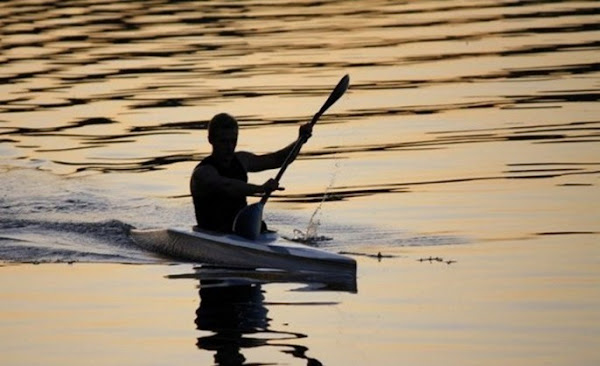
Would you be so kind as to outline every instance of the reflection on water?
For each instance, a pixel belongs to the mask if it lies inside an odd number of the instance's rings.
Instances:
[[[243,364],[246,360],[240,349],[249,347],[264,346],[268,341],[264,339],[254,339],[247,336],[268,329],[267,310],[263,304],[264,297],[260,286],[206,287],[200,282],[200,294],[201,302],[196,314],[196,324],[198,329],[214,332],[212,335],[199,338],[197,344],[199,348],[208,350],[215,351],[215,362],[220,365]]]
[[[200,305],[196,312],[195,322],[198,330],[210,332],[209,335],[199,337],[197,341],[198,348],[214,352],[214,360],[217,365],[242,365],[249,361],[244,354],[244,350],[260,347],[269,347],[296,358],[306,360],[307,365],[322,365],[317,359],[308,356],[309,349],[299,341],[310,336],[299,332],[277,330],[272,324],[272,319],[268,315],[270,306],[336,306],[337,302],[305,302],[277,303],[265,301],[265,292],[261,287],[270,283],[294,283],[306,285],[302,291],[333,291],[356,292],[356,273],[321,274],[313,272],[254,271],[203,267],[199,267],[193,273],[168,276],[171,278],[190,278],[199,280]],[[286,323],[285,319],[277,319]]]
[[[212,335],[200,337],[197,342],[198,348],[215,352],[214,357],[216,365],[242,365],[247,361],[243,354],[243,349],[257,347],[271,347],[282,348],[281,352],[289,354],[296,358],[306,359],[308,365],[322,365],[319,361],[306,355],[308,348],[304,346],[294,344],[294,340],[308,337],[304,334],[270,329],[269,320],[267,316],[268,311],[263,302],[264,298],[263,292],[260,285],[213,287],[205,288],[201,282],[200,296],[201,302],[196,314],[196,324],[198,329],[213,332]]]

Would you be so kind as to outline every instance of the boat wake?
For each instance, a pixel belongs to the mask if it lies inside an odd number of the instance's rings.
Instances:
[[[0,224],[0,261],[22,263],[63,263],[86,262],[117,263],[155,263],[159,261],[157,257],[136,247],[129,237],[130,225],[117,220],[112,220],[101,222],[57,222],[40,220],[4,219]]]
[[[13,168],[2,171],[2,180],[4,191],[0,196],[0,262],[19,263],[56,263],[91,262],[114,263],[156,263],[164,260],[137,247],[129,237],[129,230],[136,226],[152,226],[162,221],[168,224],[182,218],[172,218],[183,213],[154,200],[131,197],[123,197],[123,194],[98,185],[93,179],[80,178],[72,179],[61,177],[47,172],[29,169]],[[164,211],[164,218],[151,214],[157,211]]]

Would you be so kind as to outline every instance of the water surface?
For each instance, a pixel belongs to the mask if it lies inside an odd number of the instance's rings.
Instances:
[[[599,69],[600,9],[596,1],[312,1],[286,1],[274,5],[255,1],[55,1],[4,1],[0,7],[0,259],[4,263],[78,262],[155,264],[171,262],[138,249],[126,235],[130,227],[192,226],[194,219],[188,189],[190,171],[210,150],[205,131],[207,121],[219,111],[234,114],[241,123],[239,148],[259,153],[271,151],[295,140],[298,124],[309,121],[342,75],[351,74],[351,89],[320,119],[313,136],[282,180],[286,190],[274,196],[267,207],[267,220],[283,234],[290,236],[319,220],[318,234],[333,239],[317,243],[327,250],[351,253],[359,260],[358,291],[326,292],[320,306],[357,317],[357,325],[349,325],[343,315],[331,329],[303,318],[308,330],[288,334],[313,334],[311,352],[326,352],[336,346],[317,334],[350,334],[341,341],[346,347],[372,327],[382,329],[376,314],[362,308],[377,307],[379,314],[400,315],[379,303],[427,302],[418,289],[403,293],[412,278],[402,279],[403,264],[430,265],[429,256],[453,260],[463,250],[467,258],[477,258],[487,247],[491,256],[535,249],[540,258],[503,263],[507,266],[538,268],[538,261],[552,265],[542,271],[565,285],[552,293],[562,300],[569,286],[561,273],[579,273],[570,278],[582,287],[569,304],[592,320],[592,329],[578,323],[549,329],[551,316],[525,324],[531,337],[514,342],[528,345],[501,359],[493,341],[478,354],[509,362],[520,357],[537,365],[548,360],[536,357],[558,344],[579,345],[577,363],[594,364],[588,342],[563,336],[581,331],[597,339],[599,314],[582,305],[598,298],[600,138]],[[283,349],[256,344],[246,362],[273,363],[341,362],[347,359],[335,356],[328,362],[292,343]],[[466,332],[444,347],[421,333],[419,352],[429,340],[462,364],[482,361],[463,348],[472,337],[489,340],[523,330],[513,323],[502,334],[493,325],[480,332]],[[397,360],[403,325],[394,321],[381,338],[371,338],[380,356],[369,357],[357,348],[352,355],[361,360]],[[277,312],[268,297],[286,297],[290,289],[274,280],[252,280],[259,287],[255,310]],[[531,308],[507,309],[509,295],[494,303],[498,314],[532,320]],[[468,267],[457,278],[475,273],[487,277],[483,267],[472,268],[459,261],[442,269]],[[423,279],[434,282],[448,274],[435,270]],[[387,289],[378,290],[380,277],[396,279]],[[275,172],[252,175],[251,180],[260,184]],[[285,308],[299,320],[304,313],[301,306]],[[560,260],[570,246],[576,253],[568,264]],[[550,339],[541,345],[533,340],[544,332]],[[190,265],[179,271],[189,275],[197,271]],[[301,304],[307,292],[292,294]],[[378,265],[376,254],[390,255]],[[280,358],[281,352],[303,357]],[[312,283],[317,281],[293,278],[286,280]],[[468,303],[477,310],[486,304]]]

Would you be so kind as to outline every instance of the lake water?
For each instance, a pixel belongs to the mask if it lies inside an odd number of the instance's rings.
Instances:
[[[166,364],[354,364],[598,364],[600,340],[600,4],[596,1],[513,0],[501,1],[293,1],[273,3],[257,1],[101,0],[60,1],[12,0],[0,4],[0,297],[0,363],[35,365],[42,353],[47,364]],[[318,235],[331,239],[314,244],[327,250],[350,253],[358,262],[357,283],[318,287],[322,279],[205,272],[191,264],[176,263],[136,248],[127,235],[130,227],[146,228],[193,225],[194,218],[188,186],[191,169],[211,151],[206,138],[206,122],[216,113],[227,112],[237,117],[241,127],[238,148],[264,154],[294,141],[299,124],[309,121],[344,73],[352,78],[348,92],[318,121],[312,137],[283,178],[284,191],[273,196],[265,209],[270,225],[289,237],[316,227]],[[213,287],[236,277],[255,286]],[[275,175],[272,171],[250,176],[258,184]]]

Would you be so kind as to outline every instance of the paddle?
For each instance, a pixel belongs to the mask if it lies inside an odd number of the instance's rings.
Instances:
[[[244,208],[237,214],[233,224],[233,230],[236,234],[251,240],[257,239],[261,232],[262,224],[263,209],[272,192],[267,192],[260,201]],[[338,83],[331,93],[326,101],[321,108],[313,117],[310,124],[314,125],[325,111],[333,105],[345,92],[349,85],[349,75],[345,75]],[[278,183],[289,165],[299,153],[302,146],[307,140],[304,136],[300,136],[295,143],[292,149],[282,165],[275,179]]]

